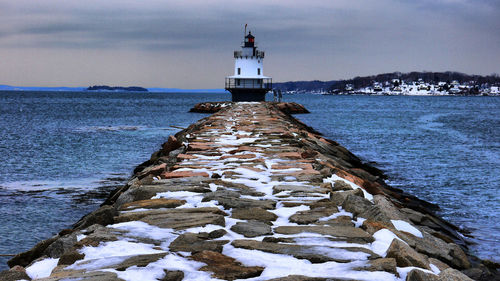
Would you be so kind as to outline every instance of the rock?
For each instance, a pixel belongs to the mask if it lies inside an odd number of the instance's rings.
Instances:
[[[173,228],[178,230],[210,224],[225,226],[225,222],[224,215],[227,215],[219,209],[214,207],[208,208],[183,208],[179,209],[157,210],[146,211],[121,214],[115,218],[116,222],[123,222],[139,220],[162,228]]]
[[[464,274],[457,270],[452,268],[448,268],[440,272],[438,281],[472,281],[474,280],[470,278]]]
[[[85,216],[77,222],[73,227],[77,230],[83,229],[90,226],[94,224],[99,224],[105,226],[109,224],[114,224],[114,218],[118,213],[116,209],[112,206],[105,205]]]
[[[171,228],[179,230],[211,224],[225,226],[225,220],[223,216],[218,214],[199,212],[201,213],[176,213],[147,216],[140,220],[149,224],[157,226],[161,228]]]
[[[354,195],[349,195],[342,204],[342,208],[347,211],[353,213],[353,215],[357,216],[372,207],[374,205],[370,201],[362,197]]]
[[[84,258],[84,254],[79,253],[77,250],[73,249],[70,250],[65,252],[60,256],[58,263],[58,265],[70,265],[74,263],[78,260],[82,260]]]
[[[420,238],[413,236],[413,235],[398,231],[394,231],[395,234],[407,243],[412,247],[414,247],[417,252],[422,253],[426,255],[443,261],[451,266],[456,268],[465,269],[470,267],[470,263],[467,258],[466,254],[463,251],[457,244],[447,243],[440,239],[424,231],[422,233],[424,237]]]
[[[386,257],[395,259],[398,266],[401,267],[405,267],[412,266],[419,267],[430,270],[429,263],[427,259],[409,246],[403,242],[397,239],[394,239],[388,249]]]
[[[152,209],[165,208],[175,208],[182,205],[186,203],[186,201],[184,200],[172,199],[161,198],[157,199],[152,199],[142,200],[126,203],[120,206],[120,210],[124,210],[125,211],[137,209],[142,208]]]
[[[449,268],[450,266],[443,262],[437,259],[433,258],[429,258],[429,263],[435,265],[438,269],[442,271],[443,270]]]
[[[70,272],[66,275],[62,275],[55,277],[44,278],[43,281],[77,281],[75,280],[82,281],[122,281],[123,279],[118,278],[116,274],[111,272],[96,271],[92,271],[86,272],[77,271],[75,272]]]
[[[320,225],[326,225],[334,227],[342,226],[347,227],[353,227],[356,225],[352,222],[352,218],[349,216],[338,216],[338,217],[324,221],[320,221],[315,223],[315,224]]]
[[[299,185],[277,185],[273,187],[273,194],[279,193],[282,192],[289,192],[292,194],[299,192],[308,193],[320,193],[324,194],[328,192],[328,189],[309,186]]]
[[[402,208],[398,210],[405,214],[405,216],[409,218],[412,222],[420,225],[425,215],[412,209],[406,208]]]
[[[226,216],[228,214],[218,208],[214,207],[201,207],[197,208],[184,208],[161,210],[156,209],[148,210],[123,213],[116,217],[115,218],[116,223],[124,222],[133,221],[139,220],[147,216],[163,215],[174,214],[205,213],[209,213],[221,215]]]
[[[215,230],[209,233],[208,236],[209,239],[216,239],[222,237],[227,234],[227,231],[224,229],[217,229],[219,230]]]
[[[192,192],[203,193],[210,192],[210,189],[208,187],[208,183],[202,183],[202,179],[207,179],[203,178],[193,178],[194,182],[188,180],[189,178],[161,180],[160,183],[152,185],[144,185],[140,186],[132,187],[120,195],[116,201],[116,206],[120,206],[126,203],[137,201],[150,199],[156,195],[157,193],[173,191],[187,191]]]
[[[265,235],[270,235],[273,233],[271,227],[267,224],[263,222],[257,221],[249,221],[247,222],[239,222],[232,226],[231,230],[235,232],[243,235],[246,237],[255,237]]]
[[[413,269],[407,274],[406,281],[439,281],[439,277],[437,275],[430,273],[428,273],[418,269]]]
[[[371,219],[366,219],[361,226],[362,229],[366,231],[372,235],[379,230],[385,228],[391,228],[392,226],[393,225],[385,222],[372,221]]]
[[[182,281],[184,278],[184,272],[182,271],[170,271],[164,270],[165,272],[165,276],[159,281]]]
[[[383,209],[383,208],[378,205],[373,205],[368,207],[365,211],[359,214],[358,215],[358,216],[374,222],[377,222],[384,225],[389,228],[394,228],[392,224],[391,219],[390,217],[386,215],[386,213]]]
[[[201,172],[183,171],[174,171],[172,172],[164,172],[160,174],[160,177],[163,179],[182,178],[189,177],[209,177],[209,174],[205,172]]]
[[[304,211],[300,211],[291,216],[290,215],[289,221],[294,223],[301,224],[310,224],[318,221],[320,218],[327,217],[335,213],[339,213],[337,207],[321,207],[319,208],[315,208],[311,210]]]
[[[300,153],[296,152],[283,152],[278,154],[278,158],[282,159],[285,158],[298,160],[302,158]],[[280,135],[283,137],[287,137],[287,135],[285,133],[284,135]],[[293,138],[293,135],[290,135],[290,138]]]
[[[325,182],[321,184],[320,183],[320,188],[326,189],[328,190],[332,190],[332,183],[330,182]]]
[[[52,258],[58,258],[66,251],[72,248],[73,248],[73,246],[77,241],[76,237],[77,233],[71,233],[73,234],[66,235],[62,237],[60,237],[48,246],[46,250],[42,253]]]
[[[221,252],[223,245],[229,242],[228,240],[209,240],[205,239],[198,234],[192,233],[186,233],[180,235],[171,243],[169,247],[171,251],[177,251],[197,253],[205,250],[217,252]]]
[[[448,244],[450,248],[449,254],[452,258],[451,263],[451,265],[461,269],[466,269],[471,267],[471,265],[466,254],[464,252],[458,245],[451,243]]]
[[[128,258],[119,264],[112,267],[119,271],[123,271],[130,267],[135,266],[140,267],[144,267],[153,262],[155,262],[165,257],[168,253],[159,253],[155,254],[137,255]]]
[[[396,261],[394,258],[378,258],[380,259],[369,260],[367,266],[355,268],[355,270],[364,271],[384,271],[392,273],[398,275],[398,273],[396,267],[397,266]]]
[[[402,220],[406,221],[408,220],[404,214],[385,196],[381,195],[374,195],[373,198],[374,204],[380,207],[380,208],[386,217],[392,220]]]
[[[250,267],[244,266],[233,258],[229,257],[217,252],[209,251],[204,251],[194,254],[191,258],[194,260],[208,264],[200,268],[200,270],[205,271],[209,271],[213,272],[212,277],[227,280],[244,279],[261,276],[260,275],[265,268],[256,266]]]
[[[483,264],[482,268],[478,267],[470,268],[462,271],[462,273],[466,275],[470,278],[474,280],[486,280],[490,281],[491,280],[495,280],[494,277],[495,276],[488,276],[486,275],[491,275],[488,271]],[[497,279],[500,279],[500,276],[497,276]]]
[[[42,256],[42,254],[47,248],[47,247],[59,238],[58,236],[54,236],[50,238],[42,241],[38,243],[31,249],[25,252],[21,253],[18,254],[8,261],[7,263],[9,267],[13,267],[17,265],[19,265],[25,267],[29,265],[32,261]]]
[[[332,239],[337,240],[344,241],[352,243],[370,243],[374,241],[373,237],[362,229],[354,227],[336,226],[338,227],[322,226],[280,226],[274,229],[274,233],[287,234],[296,234],[306,232],[319,233],[319,234],[332,236]]]
[[[275,103],[274,106],[284,113],[289,114],[298,114],[311,113],[302,105],[294,102],[288,103],[283,102],[279,103]]]
[[[358,196],[363,198],[364,196],[363,191],[360,189],[356,189],[354,190],[346,191],[342,191],[334,192],[330,193],[330,200],[334,205],[341,206],[349,195],[353,195]]]
[[[344,263],[352,261],[353,252],[359,253],[355,258],[368,258],[379,257],[365,248],[345,248],[333,248],[320,246],[310,245],[283,244],[279,243],[264,242],[253,240],[235,240],[230,244],[237,248],[256,250],[278,254],[291,255],[299,259],[306,259],[313,263],[321,263],[331,261]]]
[[[164,155],[168,155],[169,152],[177,149],[181,147],[182,145],[183,144],[179,141],[177,139],[175,136],[170,135],[168,138],[167,142],[163,143],[162,146],[162,151]]]
[[[393,228],[391,220],[401,220],[408,221],[406,215],[402,212],[386,197],[382,195],[374,195],[374,205],[370,206],[363,212],[358,215],[369,220],[378,222],[391,227],[389,228]]]
[[[349,185],[349,184],[344,181],[340,180],[336,180],[333,185],[332,190],[335,191],[346,191],[354,189]]]
[[[25,280],[31,280],[31,278],[26,274],[25,270],[19,270],[19,267],[16,267],[16,269],[12,268],[9,270],[0,271],[0,280],[5,281]]]
[[[145,177],[149,175],[154,176],[158,176],[162,173],[167,169],[167,165],[166,163],[162,163],[162,164],[151,166],[144,168],[141,172],[137,174],[138,179],[142,179]]]
[[[267,222],[271,221],[275,221],[278,217],[277,215],[266,210],[261,208],[255,207],[251,208],[243,208],[233,209],[231,216],[232,218],[244,220],[255,220]]]
[[[213,200],[217,200],[217,198],[238,198],[241,196],[239,192],[228,190],[218,190],[214,192],[209,192],[204,194],[203,197],[203,202],[205,202]]]
[[[270,279],[266,280],[269,281],[339,281],[354,280],[352,279],[345,279],[327,278],[311,277],[300,275],[287,275],[289,276]]]
[[[274,209],[276,205],[276,202],[271,200],[258,200],[243,198],[237,198],[225,196],[218,196],[209,200],[205,199],[201,200],[204,202],[212,200],[216,201],[226,209],[235,208],[251,208],[255,207],[265,209]]]

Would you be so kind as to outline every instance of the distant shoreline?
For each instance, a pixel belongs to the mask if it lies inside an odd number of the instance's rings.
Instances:
[[[120,87],[96,86],[99,88],[86,87],[88,88],[82,87],[24,87],[5,85],[0,85],[0,92],[31,92],[35,91],[44,92],[72,92],[113,93],[133,92],[150,93],[229,93],[222,89],[190,89],[168,88],[153,88],[131,87]]]

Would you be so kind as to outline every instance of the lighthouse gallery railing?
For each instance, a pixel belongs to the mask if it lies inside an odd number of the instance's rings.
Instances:
[[[271,90],[272,88],[272,78],[260,78],[256,79],[240,78],[226,78],[225,81],[225,89],[256,89]]]

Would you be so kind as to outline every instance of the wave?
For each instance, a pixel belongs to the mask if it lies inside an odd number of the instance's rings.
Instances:
[[[96,132],[115,131],[135,131],[144,129],[147,128],[143,126],[123,125],[121,126],[86,126],[77,128],[74,130],[81,132]]]

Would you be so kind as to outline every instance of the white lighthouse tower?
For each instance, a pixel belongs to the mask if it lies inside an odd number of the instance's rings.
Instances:
[[[245,37],[240,51],[234,51],[235,64],[234,75],[226,77],[225,84],[225,89],[232,93],[232,102],[249,101],[265,101],[265,94],[272,89],[272,78],[263,75],[263,67],[264,51],[258,51],[255,45],[255,38],[250,32]]]

